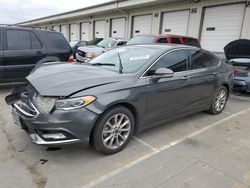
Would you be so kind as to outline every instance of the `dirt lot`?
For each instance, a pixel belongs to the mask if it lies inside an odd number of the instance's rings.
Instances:
[[[80,145],[72,145],[59,148],[50,148],[43,146],[39,146],[32,144],[26,133],[14,124],[11,115],[11,108],[5,104],[4,98],[9,92],[10,88],[0,88],[0,180],[2,188],[10,188],[14,187],[25,188],[33,187],[44,188],[54,188],[115,187],[161,187],[174,188],[178,187],[211,188],[242,188],[250,186],[250,96],[240,96],[232,95],[224,112],[217,116],[213,116],[206,113],[200,113],[147,131],[134,137],[125,150],[115,155],[109,156],[105,156],[95,151],[91,148],[85,148]]]

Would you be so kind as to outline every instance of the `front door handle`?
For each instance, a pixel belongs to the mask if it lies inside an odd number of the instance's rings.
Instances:
[[[213,75],[218,75],[218,73],[217,72],[213,72]]]
[[[184,76],[180,78],[183,80],[187,80],[191,77],[189,76]]]
[[[37,51],[36,54],[38,55],[42,55],[42,51]]]

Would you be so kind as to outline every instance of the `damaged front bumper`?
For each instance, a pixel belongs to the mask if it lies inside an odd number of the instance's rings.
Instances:
[[[17,124],[29,134],[31,138],[33,143],[43,145],[60,145],[76,143],[80,142],[84,144],[89,144],[89,139],[91,131],[98,116],[93,112],[87,109],[88,108],[83,108],[71,111],[54,110],[50,113],[44,112],[36,103],[35,97],[36,95],[35,90],[30,87],[26,87],[26,89],[22,89],[14,90],[12,94],[6,97],[6,103],[12,106],[12,113],[15,123]]]

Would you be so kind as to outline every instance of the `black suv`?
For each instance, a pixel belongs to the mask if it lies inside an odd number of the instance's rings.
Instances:
[[[23,27],[16,26],[12,26],[0,25],[0,83],[20,82],[25,80],[25,78],[37,64],[55,61],[66,61],[69,59],[71,52],[71,48],[69,44],[62,34],[58,32],[54,31]]]

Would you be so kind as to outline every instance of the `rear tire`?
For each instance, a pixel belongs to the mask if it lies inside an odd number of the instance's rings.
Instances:
[[[134,117],[130,110],[126,108],[121,106],[117,106],[117,107],[111,109],[105,112],[100,118],[94,128],[92,136],[93,145],[96,150],[101,152],[104,154],[108,155],[116,153],[122,150],[123,150],[130,140],[133,135],[134,131],[134,123],[135,125]]]
[[[216,115],[221,113],[224,109],[226,105],[228,98],[229,94],[227,88],[223,86],[219,87],[221,88],[218,88],[216,92],[212,101],[212,103],[209,110],[207,111],[211,114],[212,114]]]

